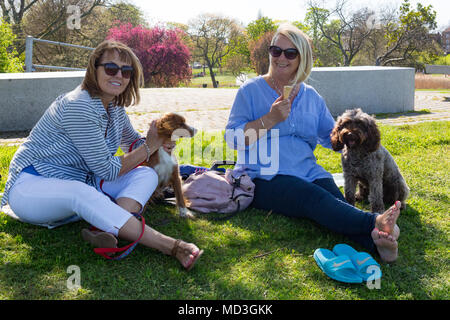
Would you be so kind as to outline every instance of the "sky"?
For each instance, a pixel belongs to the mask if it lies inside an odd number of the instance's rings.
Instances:
[[[178,22],[186,24],[191,19],[202,13],[208,13],[221,14],[226,17],[233,18],[239,21],[245,26],[250,22],[256,20],[259,12],[273,20],[300,21],[304,19],[307,6],[307,0],[155,0],[130,0],[130,2],[138,6],[145,14],[145,18],[151,25],[163,22]],[[425,6],[431,4],[437,13],[437,18],[438,30],[444,29],[450,25],[450,0],[409,0],[413,8],[416,8],[416,3],[419,2]],[[357,9],[366,6],[376,11],[380,7],[386,6],[391,7],[398,8],[403,1],[399,0],[347,0],[351,9]],[[335,0],[325,0],[332,6],[335,4]]]

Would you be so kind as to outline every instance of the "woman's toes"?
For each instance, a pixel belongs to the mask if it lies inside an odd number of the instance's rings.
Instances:
[[[371,233],[372,238],[374,241],[380,238],[379,233],[379,229],[375,228],[374,228]]]
[[[382,231],[377,231],[374,229],[371,233],[374,242],[376,246],[381,259],[386,262],[394,262],[398,257],[398,244],[394,237],[387,233]]]
[[[198,257],[200,255],[201,251],[198,247],[191,243],[181,242],[180,245],[180,249],[182,249],[178,251],[177,257],[180,262],[186,269],[190,269],[193,265]]]

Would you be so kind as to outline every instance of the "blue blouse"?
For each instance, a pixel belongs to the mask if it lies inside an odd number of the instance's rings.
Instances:
[[[317,164],[316,159],[313,153],[318,143],[327,148],[331,148],[330,134],[334,126],[334,120],[329,111],[323,98],[310,86],[302,83],[299,92],[292,103],[291,112],[286,120],[276,125],[257,141],[246,147],[242,135],[246,124],[259,118],[269,112],[272,104],[279,96],[262,77],[258,76],[246,82],[238,91],[232,107],[226,128],[225,139],[230,147],[238,151],[237,163],[236,167],[245,170],[251,178],[258,178],[270,180],[277,174],[295,176],[310,182],[322,178],[332,178],[331,174]]]

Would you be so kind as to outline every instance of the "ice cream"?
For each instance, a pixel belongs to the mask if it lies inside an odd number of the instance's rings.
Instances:
[[[284,86],[283,89],[283,97],[284,99],[288,99],[291,92],[293,88],[293,86]]]

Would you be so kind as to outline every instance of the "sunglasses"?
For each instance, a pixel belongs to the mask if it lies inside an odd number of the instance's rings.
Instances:
[[[130,78],[133,73],[133,69],[134,70],[132,66],[125,65],[121,67],[114,63],[104,63],[102,64],[96,64],[96,67],[101,66],[103,66],[106,74],[110,76],[115,76],[118,72],[120,69],[122,76],[122,77],[127,79]]]
[[[296,58],[299,53],[297,49],[296,48],[292,48],[284,49],[284,50],[277,46],[270,46],[269,49],[269,53],[270,53],[272,57],[280,57],[283,52],[284,54],[287,59],[292,60]]]

